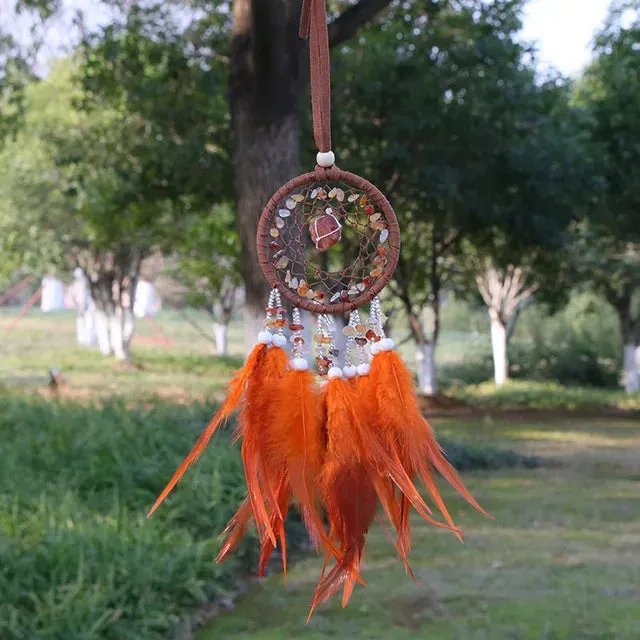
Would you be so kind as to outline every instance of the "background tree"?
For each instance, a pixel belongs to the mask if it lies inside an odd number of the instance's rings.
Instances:
[[[624,386],[629,393],[640,389],[636,355],[640,341],[640,175],[638,171],[640,164],[640,67],[640,2],[635,0],[613,2],[605,27],[597,37],[594,51],[597,56],[578,87],[577,100],[589,110],[593,119],[591,130],[605,180],[603,192],[597,206],[591,212],[579,244],[585,275],[595,289],[605,296],[618,314],[624,345]]]
[[[507,325],[513,329],[518,309],[539,284],[524,285],[535,263],[549,261],[549,251],[539,258],[530,249],[541,244],[557,247],[562,239],[561,232],[578,205],[573,199],[582,187],[578,121],[568,108],[569,90],[556,79],[541,83],[536,76],[532,51],[517,42],[522,2],[507,1],[487,3],[429,3],[427,21],[422,7],[393,6],[382,22],[361,32],[357,49],[346,42],[335,57],[334,108],[340,161],[380,185],[392,199],[403,229],[403,249],[391,289],[404,310],[415,343],[419,384],[424,393],[436,394],[435,351],[439,333],[441,295],[445,289],[474,289],[477,277],[496,277],[502,269],[511,274],[508,283],[500,276],[500,296],[509,291],[506,307],[490,301],[494,327],[502,328],[502,342],[496,337],[501,382],[505,378]],[[485,275],[474,272],[470,282],[463,277],[475,268]]]
[[[198,107],[215,113],[219,88],[215,69],[197,70],[195,82],[188,58],[180,46],[159,49],[150,34],[131,39],[111,29],[112,42],[128,47],[127,64],[145,66],[148,77],[171,76],[174,83],[163,84],[165,94],[159,92],[159,82],[138,89],[156,90],[157,109],[166,109],[173,116],[173,130],[159,130],[152,119],[126,95],[126,65],[122,69],[123,84],[97,96],[90,88],[105,67],[90,57],[85,68],[84,89],[76,84],[71,64],[60,65],[43,81],[29,86],[25,124],[14,142],[4,149],[7,171],[3,178],[4,246],[15,255],[33,253],[33,264],[42,265],[48,253],[54,262],[69,261],[80,266],[87,274],[96,308],[101,351],[126,359],[133,330],[133,302],[142,260],[154,250],[165,247],[181,223],[202,210],[198,198],[203,192],[199,175],[209,173],[217,178],[206,182],[211,191],[224,182],[224,153],[208,141],[207,133],[211,126],[203,115],[197,116]],[[117,67],[119,49],[114,45],[110,50],[112,64]],[[149,109],[151,100],[142,104]]]
[[[228,205],[216,206],[207,216],[195,217],[182,235],[177,251],[178,262],[174,271],[175,277],[188,288],[186,302],[192,306],[206,310],[211,316],[213,323],[213,333],[218,355],[228,355],[228,328],[237,304],[242,281],[240,272],[241,256],[235,218],[232,208]]]

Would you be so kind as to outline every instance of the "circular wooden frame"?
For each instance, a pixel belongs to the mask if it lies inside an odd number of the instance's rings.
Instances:
[[[386,198],[375,186],[360,176],[341,170],[335,166],[328,169],[316,167],[315,171],[298,176],[284,185],[274,194],[265,207],[260,217],[257,234],[257,251],[259,264],[267,281],[272,288],[276,288],[291,305],[316,313],[327,314],[339,314],[349,312],[362,306],[379,294],[392,277],[398,262],[400,247],[400,231],[395,212]],[[381,275],[364,292],[347,300],[341,300],[334,303],[325,303],[303,297],[296,291],[285,285],[275,269],[269,256],[269,244],[272,239],[269,234],[272,220],[281,201],[297,189],[323,181],[330,182],[341,182],[361,191],[382,211],[389,233],[389,255]]]

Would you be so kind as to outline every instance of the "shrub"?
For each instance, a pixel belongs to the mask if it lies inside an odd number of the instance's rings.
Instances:
[[[237,452],[229,448],[228,438],[220,436],[177,492],[149,521],[144,514],[191,445],[211,412],[207,407],[160,406],[147,409],[128,410],[116,401],[99,409],[5,397],[0,399],[0,638],[130,639],[166,638],[170,629],[201,605],[233,591],[238,573],[255,561],[255,539],[251,537],[234,558],[220,566],[215,563],[218,546],[215,536],[221,531],[244,494],[244,480]]]

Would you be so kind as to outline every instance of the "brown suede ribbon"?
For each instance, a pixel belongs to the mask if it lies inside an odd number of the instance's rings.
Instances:
[[[331,151],[331,106],[330,83],[329,44],[327,22],[326,0],[303,0],[300,28],[300,38],[309,38],[310,46],[310,61],[311,89],[314,138],[319,151],[326,152]]]

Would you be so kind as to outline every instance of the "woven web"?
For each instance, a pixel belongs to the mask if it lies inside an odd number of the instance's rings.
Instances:
[[[364,192],[342,182],[311,183],[291,192],[279,202],[269,222],[269,259],[280,282],[301,296],[318,303],[328,304],[351,300],[363,295],[384,272],[390,252],[388,223],[380,207]],[[332,217],[342,228],[324,236],[338,241],[325,251],[318,249],[312,239],[310,227],[326,224],[338,226],[327,220]]]

